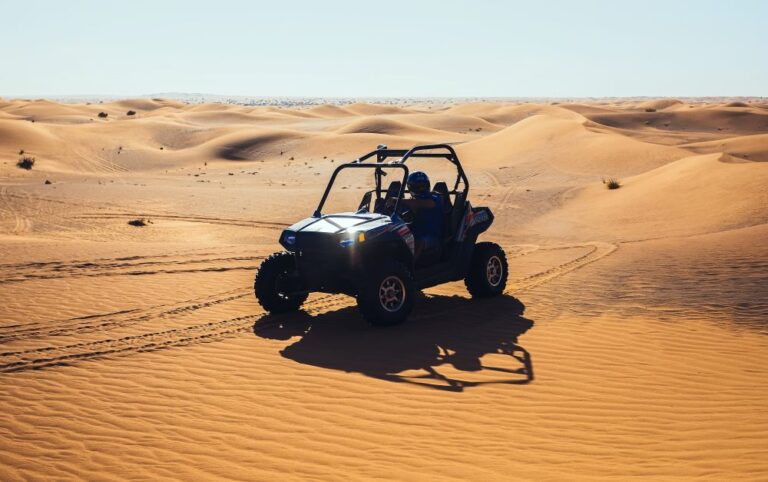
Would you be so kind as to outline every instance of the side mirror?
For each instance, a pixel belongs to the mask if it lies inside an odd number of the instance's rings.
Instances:
[[[368,212],[372,197],[372,192],[368,191],[364,195],[358,207],[358,212]]]

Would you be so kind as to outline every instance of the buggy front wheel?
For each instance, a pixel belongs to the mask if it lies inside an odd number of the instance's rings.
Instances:
[[[297,291],[300,283],[296,272],[295,257],[291,252],[278,252],[264,259],[256,275],[254,285],[255,296],[264,309],[272,313],[283,313],[298,310],[307,298],[307,292]]]
[[[401,263],[392,263],[373,269],[369,276],[361,283],[357,297],[358,306],[364,318],[374,326],[388,326],[403,323],[412,309],[416,288],[410,271]]]

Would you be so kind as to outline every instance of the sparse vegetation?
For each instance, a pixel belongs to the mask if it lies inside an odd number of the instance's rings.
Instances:
[[[108,117],[108,113],[101,111],[103,112],[99,112],[98,117],[101,118],[106,118]]]
[[[606,185],[607,189],[612,190],[617,189],[621,187],[621,184],[619,180],[614,178],[606,178],[608,179],[603,179],[603,183]]]
[[[128,224],[132,226],[139,227],[143,227],[149,224],[153,224],[151,220],[147,218],[138,218],[140,219],[136,219],[128,221]]]
[[[126,115],[129,116],[135,116],[136,114],[136,112],[132,110],[128,110],[130,111],[127,111]]]
[[[19,154],[20,156],[24,154],[25,153],[24,149],[20,149]]]
[[[654,108],[647,108],[646,107],[645,112],[651,113],[656,112],[656,109]]]
[[[53,183],[51,181],[46,179],[44,183],[44,184],[49,185]]]
[[[18,160],[17,165],[20,168],[28,170],[31,170],[35,163],[35,158],[27,155],[24,155]]]

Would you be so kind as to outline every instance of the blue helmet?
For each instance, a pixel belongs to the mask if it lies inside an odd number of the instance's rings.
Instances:
[[[416,171],[409,174],[407,181],[407,187],[412,196],[417,197],[423,197],[430,192],[430,180],[426,173],[420,171]]]

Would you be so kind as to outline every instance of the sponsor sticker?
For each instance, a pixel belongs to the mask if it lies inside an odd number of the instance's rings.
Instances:
[[[397,229],[397,234],[401,237],[408,247],[412,254],[415,253],[415,239],[411,231],[407,225],[403,225]]]

